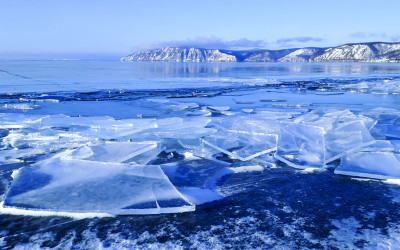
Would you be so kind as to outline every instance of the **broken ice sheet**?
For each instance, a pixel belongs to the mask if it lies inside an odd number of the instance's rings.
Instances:
[[[13,113],[0,113],[0,129],[18,129],[33,126],[31,125],[36,124],[40,123],[43,116],[37,115],[28,115]]]
[[[325,166],[325,153],[324,128],[302,124],[289,123],[282,123],[277,150],[274,157],[292,167],[301,169],[312,168],[320,168]]]
[[[216,130],[210,128],[206,128],[207,124],[211,122],[211,118],[203,117],[187,117],[184,119],[177,117],[169,117],[171,118],[159,119],[157,121],[158,128],[154,130],[156,134],[162,138],[189,139],[196,139],[206,135],[208,135],[216,132]]]
[[[198,157],[208,159],[215,159],[215,156],[219,151],[210,147],[206,146],[202,143],[200,139],[182,139],[182,138],[177,140],[177,141],[182,148],[183,148],[181,153],[186,156],[191,157]]]
[[[278,120],[286,120],[292,118],[293,116],[301,114],[301,110],[294,111],[282,109],[277,109],[261,108],[257,108],[253,111],[256,112],[258,117],[265,119]]]
[[[137,105],[148,108],[154,110],[159,110],[165,113],[177,112],[181,112],[198,108],[199,106],[197,103],[183,102],[172,101],[164,99],[148,99],[144,100],[137,101]]]
[[[379,179],[400,179],[400,158],[399,154],[388,152],[357,152],[342,157],[341,164],[335,169],[335,174],[348,175],[352,176],[372,178]]]
[[[218,133],[202,138],[201,142],[219,151],[228,155],[232,158],[243,161],[246,161],[254,158],[258,156],[272,152],[276,150],[277,138],[277,134],[250,133],[244,133],[240,131],[231,131],[227,130],[223,131],[221,129]]]
[[[354,152],[361,148],[371,144],[375,142],[374,138],[372,137],[362,121],[355,121],[350,123],[340,124],[334,124],[334,128],[328,131],[325,136],[326,150],[326,163],[331,162],[351,152]]]
[[[159,166],[148,166],[124,164],[60,158],[56,158],[40,162],[34,165],[20,169],[16,175],[5,198],[4,207],[13,207],[21,209],[79,213],[104,213],[116,215],[129,214],[152,214],[194,211],[195,206],[179,193]]]
[[[47,153],[47,151],[43,149],[25,148],[27,149],[16,149],[0,150],[0,164],[6,164],[19,162],[23,160],[24,158],[28,158]]]
[[[31,158],[47,153],[53,153],[64,149],[75,148],[90,142],[95,142],[96,138],[90,138],[82,137],[76,134],[63,131],[48,129],[39,130],[27,129],[29,128],[22,130],[12,130],[2,141],[2,145],[4,150],[0,151],[0,161],[6,161],[11,162],[17,160],[22,160],[22,158]]]
[[[363,147],[361,151],[366,152],[395,152],[397,146],[395,141],[381,140],[375,140],[375,142],[365,147]]]
[[[70,131],[76,132],[83,136],[91,137],[95,137],[101,139],[127,139],[131,138],[134,134],[138,133],[146,129],[139,126],[136,126],[131,122],[120,120],[121,121],[113,120],[102,121],[100,120],[95,120],[91,123],[87,124],[82,124],[81,122],[73,123],[70,128]]]
[[[242,161],[247,161],[252,159],[272,152],[276,150],[277,139],[279,131],[279,124],[278,122],[265,119],[252,119],[245,116],[239,116],[235,117],[231,117],[219,119],[214,119],[210,126],[218,130],[218,132],[202,138],[199,140],[205,145],[225,154],[234,159]]]
[[[376,123],[373,119],[360,115],[355,115],[349,110],[315,110],[315,111],[296,117],[293,121],[296,123],[311,125],[320,127],[324,129],[324,137],[326,149],[325,164],[329,163],[347,154],[355,151],[370,144],[374,143],[374,139],[371,135],[369,131]]]
[[[167,164],[162,164],[161,167],[166,175],[167,175],[176,188],[190,200],[197,205],[223,198],[219,193],[217,188],[216,183],[221,177],[221,173],[225,173],[227,169],[225,164],[221,164],[214,161],[210,161],[206,159],[201,159],[197,160],[193,160],[169,163]]]
[[[154,119],[131,119],[115,120],[114,118],[106,116],[86,117],[72,117],[64,115],[51,115],[43,118],[36,126],[38,129],[55,128],[62,128],[70,132],[74,132],[86,137],[93,137],[101,139],[129,139],[136,134],[157,127],[156,123]]]
[[[107,162],[120,163],[129,162],[140,161],[140,164],[145,164],[148,162],[143,162],[144,159],[140,159],[140,155],[153,151],[153,154],[156,155],[160,152],[160,143],[157,141],[143,141],[141,142],[106,142],[102,144],[88,147],[89,146],[84,146],[76,149],[66,156],[67,158],[78,159],[83,159],[95,161]]]
[[[370,132],[377,138],[382,139],[386,139],[387,137],[400,138],[400,111],[395,109],[389,108],[383,108],[379,107],[381,108],[377,108],[367,111],[363,112],[363,115],[370,117],[377,120],[377,124]]]
[[[4,104],[1,108],[0,106],[0,110],[3,109],[20,110],[24,111],[36,109],[40,109],[40,107],[39,105],[35,105],[27,103],[16,103],[12,104]]]
[[[316,110],[296,118],[297,122],[302,123],[306,123],[312,125],[323,127],[327,131],[333,128],[334,124],[339,125],[345,123],[349,123],[355,121],[362,121],[365,127],[369,130],[376,124],[376,120],[370,118],[362,115],[356,115],[348,109],[341,110],[329,109],[327,110],[321,109]]]
[[[213,113],[209,111],[204,109],[199,109],[201,110],[196,110],[184,113],[187,115],[185,116],[211,116],[212,114]]]

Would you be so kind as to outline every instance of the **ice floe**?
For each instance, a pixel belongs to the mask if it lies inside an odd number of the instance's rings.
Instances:
[[[289,107],[244,109],[239,107],[205,105],[189,102],[179,102],[162,99],[149,99],[139,102],[144,106],[153,107],[161,116],[154,118],[116,119],[109,116],[32,115],[28,114],[0,113],[0,163],[8,167],[6,171],[15,169],[15,177],[6,195],[2,211],[51,211],[57,213],[142,214],[168,213],[194,211],[195,205],[223,198],[218,191],[218,182],[223,176],[261,170],[273,167],[282,162],[293,168],[302,169],[305,174],[333,169],[336,174],[367,178],[400,180],[400,129],[400,111],[394,109],[376,108],[357,113],[348,109]],[[246,98],[236,98],[236,105],[245,105]],[[270,99],[263,102],[287,102],[283,100]]]
[[[342,158],[341,163],[335,170],[336,174],[348,175],[352,176],[372,178],[379,179],[400,179],[400,155],[388,152],[358,152],[356,153],[350,154]]]
[[[193,211],[195,206],[180,194],[165,175],[159,166],[145,165],[137,165],[59,158],[38,162],[34,165],[20,169],[5,197],[4,207],[13,207],[31,210],[79,213],[104,213],[116,215],[123,214],[151,214]]]

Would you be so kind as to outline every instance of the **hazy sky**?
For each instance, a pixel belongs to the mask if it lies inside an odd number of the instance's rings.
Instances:
[[[375,41],[400,41],[400,0],[345,0],[276,0],[272,1],[262,0],[211,0],[186,1],[169,0],[147,0],[143,1],[125,0],[108,1],[100,0],[0,0],[0,53],[116,53],[127,54],[138,48],[155,47],[165,45],[183,45],[203,47],[244,48],[269,48],[274,49],[292,47],[315,46],[332,46],[350,42]]]

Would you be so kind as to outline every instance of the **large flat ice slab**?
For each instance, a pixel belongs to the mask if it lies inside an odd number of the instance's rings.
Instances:
[[[152,214],[194,211],[195,206],[179,193],[159,167],[150,165],[145,166],[116,163],[108,163],[93,161],[59,158],[39,162],[34,165],[19,170],[5,198],[4,207],[31,210],[78,213],[103,213],[115,215],[132,214]]]
[[[342,158],[341,163],[336,169],[335,174],[347,175],[351,176],[372,178],[379,179],[400,179],[400,155],[395,153],[387,152],[360,152],[356,153],[350,154]]]

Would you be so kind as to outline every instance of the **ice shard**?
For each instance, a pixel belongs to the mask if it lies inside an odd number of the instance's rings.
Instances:
[[[335,170],[335,174],[372,178],[379,179],[400,179],[400,155],[395,153],[387,152],[356,152],[358,153],[349,154],[342,158],[341,163]]]
[[[223,164],[205,159],[200,159],[196,160],[192,160],[176,162],[161,165],[161,167],[170,180],[179,191],[183,194],[191,201],[196,204],[200,204],[223,198],[223,197],[219,192],[216,183],[221,177],[220,173],[224,173],[227,169],[225,164]]]
[[[325,165],[345,155],[358,150],[375,142],[369,131],[376,123],[376,121],[370,118],[360,115],[355,115],[349,110],[316,110],[312,112],[295,118],[294,123],[310,125],[320,127],[324,129],[324,138],[326,150],[325,153]]]
[[[196,139],[206,135],[208,135],[216,132],[216,130],[210,128],[206,128],[207,124],[211,122],[211,118],[203,117],[188,117],[184,119],[177,117],[170,117],[172,118],[158,119],[157,122],[158,127],[154,130],[156,134],[162,138],[172,139]]]
[[[140,155],[144,154],[150,151],[154,151],[156,154],[160,153],[160,147],[159,142],[155,141],[145,141],[141,142],[106,142],[102,144],[90,147],[86,146],[81,147],[77,149],[70,153],[67,157],[78,159],[84,159],[93,161],[110,162],[117,163],[134,162],[134,160],[140,161]],[[141,162],[141,164],[145,164],[148,162]]]
[[[170,213],[193,211],[196,207],[183,196],[171,183],[159,166],[147,165],[136,165],[61,158],[57,158],[40,162],[35,165],[19,169],[7,193],[3,206],[29,210],[49,211],[79,213],[104,213],[116,215],[131,214],[147,214]]]
[[[292,167],[301,169],[312,168],[320,168],[325,166],[325,143],[324,136],[325,132],[322,127],[312,126],[303,124],[289,123],[282,123],[281,130],[277,150],[274,157]]]
[[[332,129],[327,131],[325,136],[326,150],[326,159],[325,163],[331,162],[349,153],[354,152],[364,147],[374,143],[375,141],[367,129],[362,121],[353,121],[353,122],[334,124]]]
[[[387,108],[376,108],[371,110],[364,112],[365,115],[373,118],[377,120],[377,124],[371,131],[374,135],[374,136],[378,137],[382,139],[393,138],[400,139],[400,111],[395,109]]]
[[[231,158],[242,161],[247,161],[252,159],[275,151],[277,143],[279,130],[279,126],[277,122],[263,119],[258,120],[254,119],[250,119],[240,116],[241,117],[225,118],[216,121],[211,125],[219,131],[217,133],[206,136],[200,139],[202,143],[214,149],[227,155]]]

